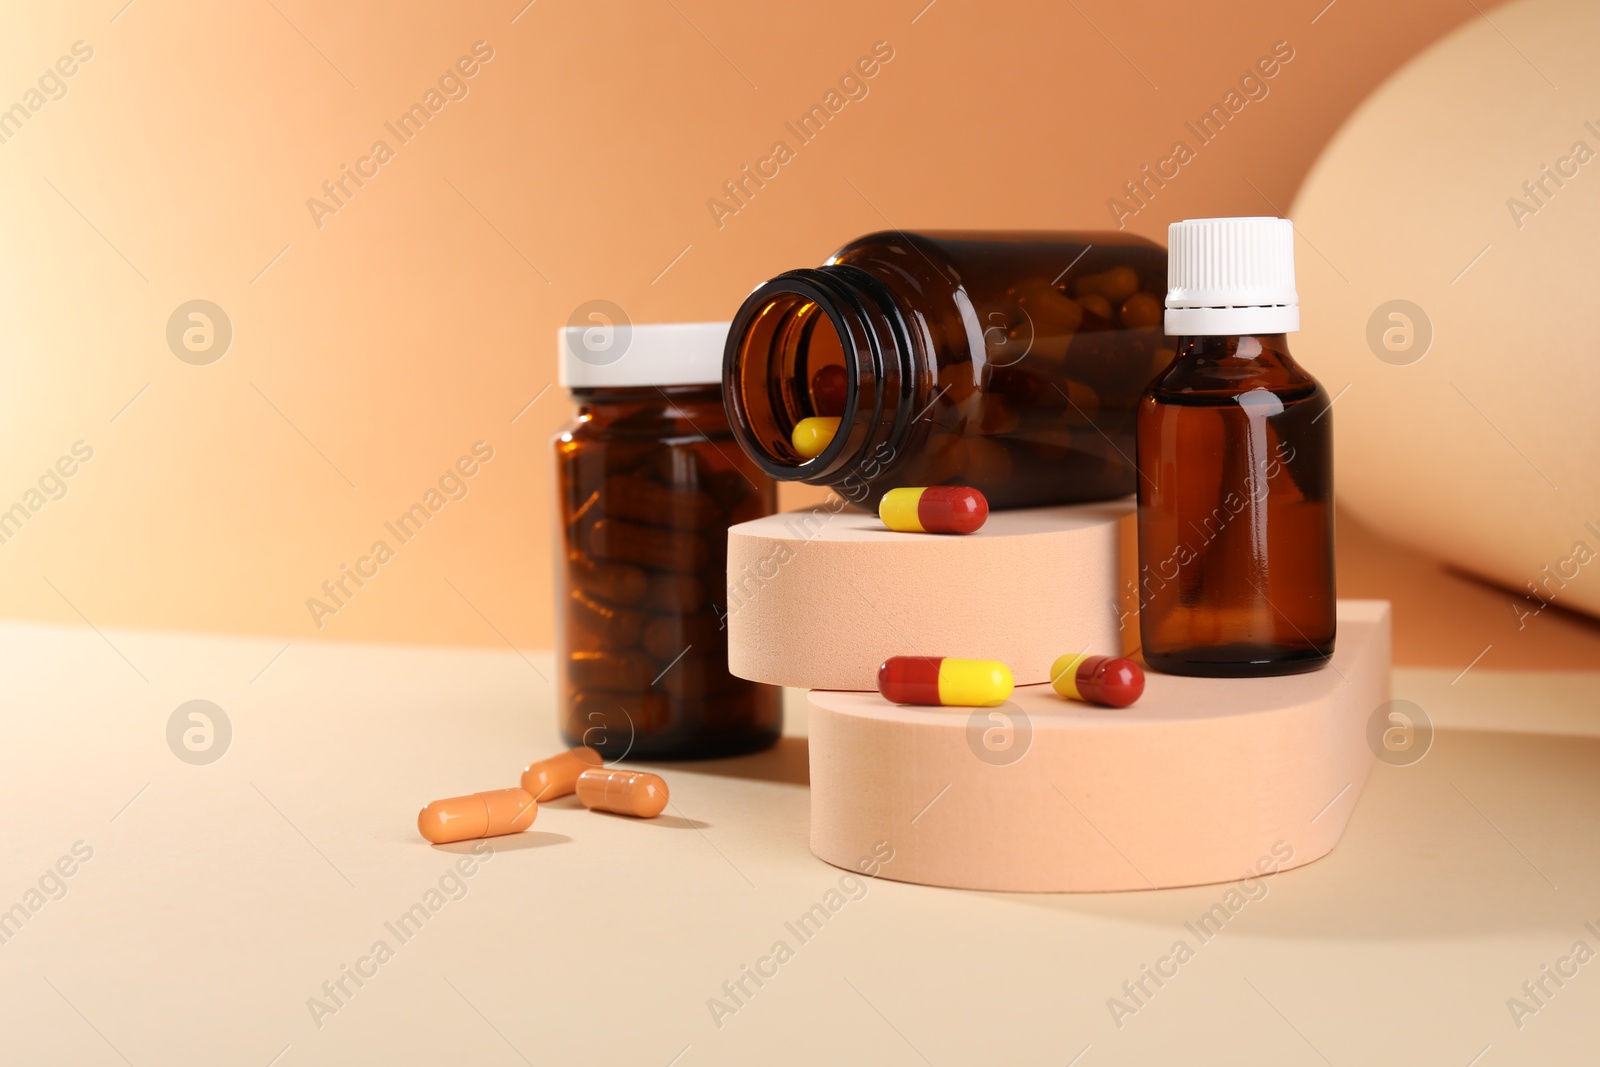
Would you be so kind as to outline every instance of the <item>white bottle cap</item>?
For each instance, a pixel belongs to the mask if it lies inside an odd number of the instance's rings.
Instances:
[[[1299,313],[1294,268],[1294,230],[1290,220],[1273,217],[1245,217],[1186,220],[1169,225],[1169,291],[1166,299],[1165,334],[1176,337],[1208,335],[1217,336],[1288,333],[1299,330]]]
[[[723,322],[631,325],[625,321],[614,322],[597,313],[591,316],[593,325],[560,327],[557,332],[560,385],[569,389],[707,384],[721,384],[723,351],[731,323]]]

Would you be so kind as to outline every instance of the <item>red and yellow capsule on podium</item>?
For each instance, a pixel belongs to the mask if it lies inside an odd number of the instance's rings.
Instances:
[[[930,487],[906,487],[889,490],[879,502],[879,517],[886,527],[897,532],[969,534],[981,528],[987,520],[989,510],[986,498],[978,489],[962,486],[934,486]]]
[[[942,657],[898,656],[883,662],[878,673],[879,692],[893,703],[910,705],[991,707],[1001,705],[1010,697],[1014,688],[1014,678],[1008,666],[998,661]]]
[[[1000,661],[899,655],[884,662],[878,672],[879,693],[893,703],[909,705],[991,707],[1003,704],[1013,693],[1014,679],[1009,667]],[[1144,672],[1135,662],[1121,657],[1080,654],[1070,654],[1057,658],[1050,671],[1052,689],[1065,698],[1112,708],[1126,708],[1138,700],[1144,690]]]
[[[1060,695],[1069,699],[1115,708],[1125,708],[1137,701],[1143,692],[1145,681],[1142,669],[1130,659],[1102,655],[1068,654],[1060,657],[1053,663],[1050,673],[1052,687]]]

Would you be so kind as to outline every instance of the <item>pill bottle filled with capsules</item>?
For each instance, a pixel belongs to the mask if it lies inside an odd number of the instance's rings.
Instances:
[[[708,758],[759,750],[776,742],[781,726],[780,689],[733,677],[727,669],[726,578],[727,527],[775,511],[775,484],[734,445],[722,402],[721,363],[727,323],[632,325],[601,324],[558,331],[560,376],[576,407],[575,419],[556,435],[558,683],[562,737],[571,745],[589,745],[607,758]]]
[[[1162,327],[1167,265],[1165,250],[1144,238],[1120,233],[981,232],[882,232],[851,241],[818,268],[790,270],[756,287],[736,314],[728,337],[723,371],[729,417],[740,446],[771,478],[831,486],[852,503],[873,508],[885,491],[898,486],[968,485],[981,490],[992,508],[1014,508],[1110,499],[1135,491],[1135,415],[1143,389],[1174,357]]]

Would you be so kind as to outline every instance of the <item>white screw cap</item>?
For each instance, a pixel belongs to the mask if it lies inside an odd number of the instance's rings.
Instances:
[[[724,347],[731,324],[723,322],[632,325],[624,319],[616,321],[596,311],[590,325],[571,325],[557,329],[559,382],[566,388],[607,388],[721,383]]]
[[[1222,336],[1287,333],[1299,330],[1299,312],[1294,269],[1294,231],[1291,221],[1273,216],[1183,220],[1169,226],[1169,292],[1166,300],[1165,331],[1169,336]]]

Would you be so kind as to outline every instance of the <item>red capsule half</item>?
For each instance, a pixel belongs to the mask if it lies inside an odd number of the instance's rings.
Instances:
[[[813,374],[810,385],[814,414],[825,417],[841,417],[844,413],[847,394],[847,376],[843,365],[829,364],[821,367]]]
[[[879,503],[880,520],[890,529],[901,532],[920,532],[966,534],[974,532],[985,524],[989,511],[986,497],[975,488],[961,486],[898,487],[886,493]]]
[[[1132,705],[1142,694],[1145,682],[1143,670],[1135,663],[1127,658],[1078,654],[1060,656],[1053,665],[1050,673],[1052,686],[1061,696],[1109,707],[1122,708]]]
[[[993,707],[1003,704],[1013,693],[1014,679],[1009,667],[999,661],[917,656],[897,656],[885,661],[880,667],[878,675],[879,691],[886,699],[898,704],[941,706]]]

